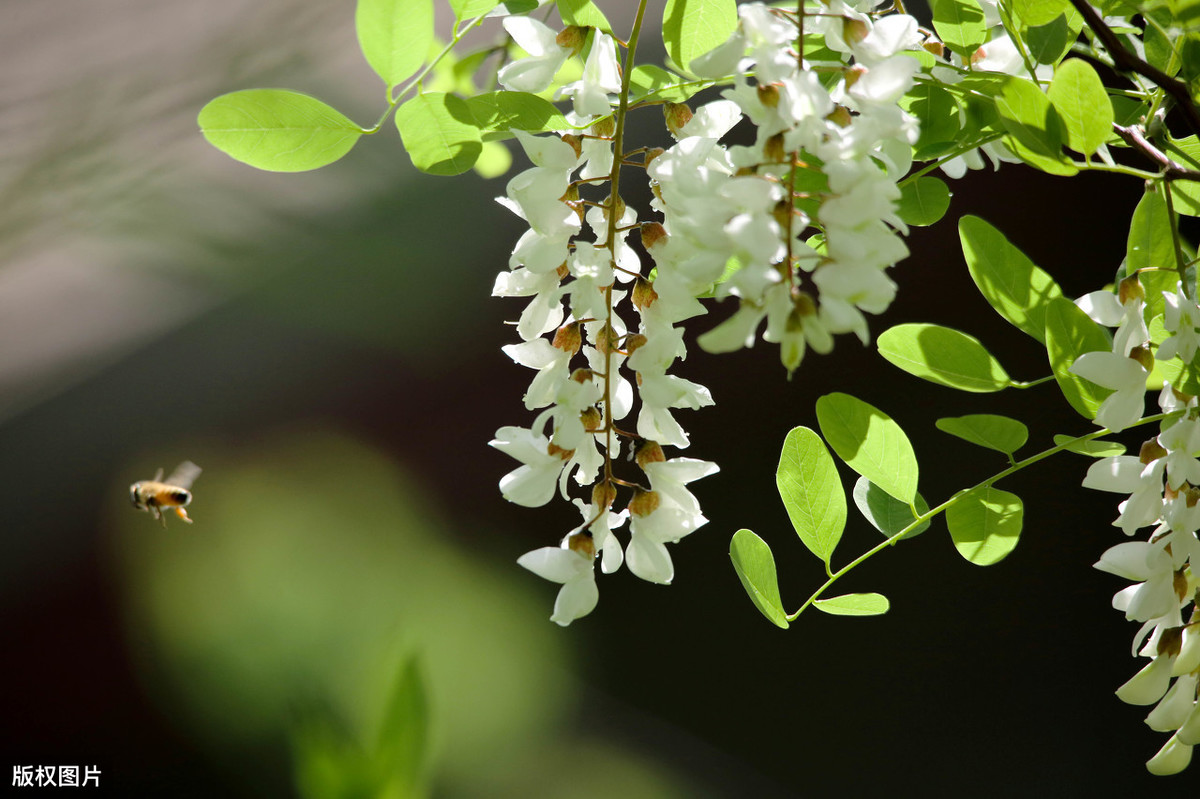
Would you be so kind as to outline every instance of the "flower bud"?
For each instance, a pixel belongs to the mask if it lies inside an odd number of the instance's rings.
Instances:
[[[634,286],[632,292],[632,301],[636,308],[640,311],[652,305],[658,296],[653,287],[652,283],[639,275],[635,280]]]
[[[582,139],[579,135],[573,134],[564,134],[560,136],[561,140],[571,146],[574,151],[577,159],[582,156]]]
[[[1183,626],[1164,629],[1159,639],[1157,647],[1157,656],[1173,657],[1179,654],[1182,642]]]
[[[866,67],[860,64],[856,64],[842,70],[845,89],[849,90],[863,76],[869,71]]]
[[[671,103],[669,102],[664,105],[664,116],[668,130],[674,135],[678,137],[683,127],[693,118],[693,113],[689,106],[683,103]]]
[[[1185,568],[1181,568],[1174,573],[1173,578],[1173,587],[1176,595],[1181,602],[1187,601],[1189,591],[1189,582]],[[1174,654],[1178,654],[1178,648],[1179,644],[1177,642]],[[1180,637],[1182,634],[1182,628],[1174,628],[1180,630]]]
[[[595,559],[596,552],[593,537],[590,531],[585,530],[580,532],[571,534],[568,538],[568,549],[590,559]]]
[[[1139,453],[1139,461],[1144,465],[1148,465],[1159,459],[1168,455],[1168,451],[1159,444],[1155,437],[1144,442],[1141,446]]]
[[[570,459],[574,453],[574,449],[568,450],[550,442],[547,447],[547,453],[551,455],[556,455],[565,461]]]
[[[856,44],[864,40],[871,32],[870,26],[862,20],[851,18],[843,18],[842,27],[842,37],[847,44],[852,45]]]
[[[614,205],[614,196],[608,195],[603,202],[601,209],[604,215],[604,218],[607,222],[610,213],[615,211],[617,220],[623,219],[626,209],[626,204],[620,196],[616,196]]]
[[[829,114],[824,118],[843,128],[851,126],[853,118],[848,108],[844,106],[839,105]]]
[[[592,380],[594,376],[594,372],[590,369],[586,368],[578,368],[571,373],[570,378],[569,379],[582,385],[586,384]]]
[[[779,90],[776,86],[768,84],[758,84],[756,87],[756,93],[759,101],[764,107],[775,108],[778,106],[779,98]]]
[[[1145,292],[1139,281],[1136,273],[1123,279],[1119,282],[1118,296],[1122,306],[1132,300],[1144,300],[1145,296]]]
[[[664,462],[666,459],[660,444],[652,440],[644,439],[636,446],[635,453],[636,461],[639,467],[644,471],[648,463],[653,463]]]
[[[569,269],[567,261],[564,260],[562,264],[556,269],[556,273],[559,277],[560,281],[566,278],[569,274]]]
[[[786,200],[780,200],[772,210],[772,216],[781,229],[785,231],[789,229],[792,219],[792,208]]]
[[[578,353],[582,345],[581,323],[577,322],[571,322],[560,327],[556,332],[552,342],[552,346],[565,352],[569,352],[573,355]]]
[[[634,493],[627,507],[632,515],[641,516],[647,516],[654,512],[659,506],[660,502],[659,493],[641,488],[634,488]]]
[[[646,222],[641,224],[641,239],[643,247],[647,250],[651,249],[661,240],[666,239],[668,235],[661,223],[657,222]]]
[[[625,350],[626,354],[630,355],[635,351],[648,342],[648,338],[642,334],[631,334],[626,337],[625,344]]]
[[[562,30],[556,37],[556,44],[571,51],[571,56],[578,55],[582,50],[584,46],[588,29],[585,27],[571,25]]]
[[[615,135],[615,121],[611,115],[598,121],[592,126],[591,131],[592,135],[603,138],[610,139]]]
[[[768,138],[763,147],[764,157],[767,162],[772,163],[785,163],[790,160],[784,144],[784,137],[782,133],[777,133]]]
[[[944,57],[944,46],[942,42],[932,38],[925,41],[922,45],[923,49],[939,58]]]
[[[618,349],[619,345],[619,338],[608,322],[605,322],[596,334],[595,347],[602,354],[607,354]]]
[[[1155,363],[1155,359],[1153,354],[1149,349],[1144,346],[1136,346],[1130,350],[1129,357],[1135,360],[1149,372],[1153,370]]]
[[[646,153],[643,164],[644,167],[648,168],[653,161],[658,157],[664,154],[667,151],[661,147],[650,148]]]
[[[617,490],[615,486],[608,482],[599,482],[593,487],[592,496],[592,503],[594,507],[607,509],[612,507],[617,495]]]
[[[597,407],[593,406],[583,411],[580,415],[580,420],[586,432],[593,433],[598,432],[602,429],[603,421],[603,417],[600,411]]]

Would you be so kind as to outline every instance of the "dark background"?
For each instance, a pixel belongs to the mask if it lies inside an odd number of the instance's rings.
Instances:
[[[312,658],[292,657],[278,617],[266,618],[242,647],[214,644],[262,611],[261,597],[296,593],[287,625],[307,632],[357,625],[358,617],[319,611],[344,606],[386,616],[386,602],[349,596],[388,577],[338,560],[340,551],[393,553],[410,571],[383,590],[404,592],[436,556],[394,546],[389,530],[420,524],[438,530],[437,552],[459,564],[457,576],[423,585],[383,627],[428,658],[434,712],[468,721],[438,723],[446,741],[487,711],[512,740],[484,739],[435,765],[434,795],[642,796],[1103,795],[1172,787],[1151,778],[1142,765],[1166,740],[1112,694],[1143,663],[1128,657],[1134,627],[1108,606],[1121,581],[1090,567],[1121,535],[1111,525],[1118,499],[1079,488],[1088,460],[1065,454],[1005,481],[1026,502],[1022,542],[1002,564],[978,569],[956,555],[942,524],[856,569],[843,587],[887,594],[893,609],[881,618],[849,619],[807,614],[785,632],[768,625],[747,600],[727,559],[731,533],[750,526],[774,547],[786,606],[795,608],[821,579],[820,568],[791,531],[773,484],[780,442],[793,425],[815,426],[814,401],[827,391],[847,391],[889,412],[910,435],[922,467],[921,493],[933,504],[1003,467],[1003,459],[934,430],[937,417],[989,411],[1023,419],[1032,431],[1025,455],[1049,445],[1051,435],[1089,430],[1048,384],[1031,391],[969,396],[915,381],[845,336],[830,356],[810,356],[789,382],[771,345],[728,356],[693,355],[673,372],[711,387],[716,407],[680,415],[694,442],[685,455],[717,461],[722,472],[695,486],[710,523],[672,550],[678,576],[668,589],[619,574],[601,577],[598,610],[563,631],[546,621],[556,589],[515,566],[521,552],[551,544],[579,520],[573,507],[520,508],[502,501],[495,484],[513,463],[485,445],[499,426],[530,422],[519,400],[531,375],[500,353],[521,303],[487,297],[522,224],[492,202],[506,180],[436,179],[414,173],[388,126],[323,176],[259,174],[205,148],[190,121],[208,96],[238,88],[276,84],[321,94],[362,121],[377,113],[375,78],[356,62],[351,3],[214,4],[200,24],[184,4],[125,1],[111,5],[125,40],[61,0],[24,6],[7,33],[11,80],[0,109],[10,143],[0,176],[7,236],[0,290],[26,312],[2,324],[6,349],[29,355],[30,367],[6,366],[0,436],[0,615],[4,765],[99,765],[108,795],[289,795],[289,714],[241,705],[235,679],[290,686],[270,663],[305,673]],[[934,321],[970,332],[994,350],[1015,380],[1048,375],[1043,350],[990,311],[965,272],[953,220],[969,212],[987,218],[1075,296],[1106,283],[1123,257],[1128,220],[1142,188],[1135,179],[1090,175],[1061,180],[1009,165],[957,180],[948,220],[909,236],[910,258],[893,269],[900,296],[872,333],[902,321]],[[188,457],[202,464],[190,526],[160,527],[127,506],[127,484]],[[325,570],[349,572],[348,580],[308,586],[292,581],[287,560],[204,559],[217,547],[250,546],[261,534],[270,553],[327,541]],[[490,696],[554,686],[536,718],[506,720],[499,708],[451,711],[455,696],[491,679]],[[875,544],[877,534],[853,512],[835,563]],[[472,649],[471,622],[502,613],[516,631]],[[331,669],[314,690],[336,696],[372,679]],[[327,503],[337,523],[301,534],[303,502]],[[63,263],[100,278],[65,285],[56,276]],[[381,672],[395,665],[398,650],[372,642]],[[438,649],[449,627],[466,630],[462,649]],[[363,736],[380,701],[361,691]],[[664,138],[650,112],[635,134]],[[489,761],[490,747],[524,757]]]

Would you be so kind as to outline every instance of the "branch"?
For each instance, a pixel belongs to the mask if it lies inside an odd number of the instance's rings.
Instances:
[[[1132,147],[1140,152],[1160,167],[1162,171],[1163,178],[1168,181],[1180,179],[1196,181],[1200,181],[1200,171],[1188,169],[1172,159],[1146,139],[1142,130],[1139,126],[1124,127],[1114,122],[1113,128],[1116,133]]]
[[[1200,136],[1200,111],[1193,102],[1187,86],[1136,56],[1125,48],[1115,33],[1110,29],[1092,6],[1085,0],[1070,0],[1071,4],[1077,9],[1091,29],[1104,45],[1119,68],[1138,74],[1154,82],[1174,99],[1180,110],[1187,119],[1189,126],[1194,133]]]

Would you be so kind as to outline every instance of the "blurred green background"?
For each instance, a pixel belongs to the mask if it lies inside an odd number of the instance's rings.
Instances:
[[[548,621],[556,588],[515,566],[521,552],[553,543],[579,520],[573,506],[520,509],[503,502],[495,485],[512,463],[485,445],[498,426],[529,423],[519,399],[530,376],[501,353],[521,304],[487,296],[523,224],[493,202],[505,180],[431,179],[410,168],[390,124],[334,167],[307,175],[260,174],[208,148],[194,127],[195,113],[211,96],[243,87],[275,86],[316,93],[362,123],[377,118],[381,86],[356,52],[352,1],[39,0],[0,7],[0,509],[0,622],[4,640],[2,752],[8,765],[100,765],[104,792],[125,796],[317,796],[298,751],[329,756],[375,742],[399,668],[415,657],[424,675],[432,734],[427,788],[439,797],[749,797],[911,795],[1109,794],[1148,786],[1142,764],[1161,743],[1111,692],[1135,670],[1126,650],[1133,630],[1107,607],[1116,582],[1089,567],[1115,540],[1112,504],[1080,491],[1084,461],[1021,475],[1006,487],[1027,499],[1023,544],[1002,565],[983,571],[958,560],[941,527],[863,567],[846,587],[889,594],[894,610],[879,619],[806,618],[787,633],[770,626],[747,601],[727,560],[730,534],[748,525],[774,545],[787,606],[796,607],[821,574],[790,531],[772,481],[779,445],[790,427],[813,423],[813,401],[828,390],[851,391],[891,413],[913,436],[930,502],[1003,466],[932,429],[935,417],[992,410],[1030,420],[1035,439],[1087,428],[1050,394],[970,398],[916,384],[849,339],[786,382],[772,346],[717,359],[698,352],[678,372],[711,387],[718,406],[683,419],[694,439],[688,455],[719,461],[723,472],[696,486],[711,523],[673,550],[678,576],[670,589],[644,584],[623,572],[601,579],[598,610],[564,631]],[[1078,294],[1119,263],[1126,220],[1141,188],[1112,179],[1056,180],[1010,169],[958,182],[952,215],[981,213]],[[914,232],[891,321],[940,320],[1010,351],[1004,365],[1020,380],[1047,373],[1036,347],[1022,341],[973,293],[950,225]],[[128,507],[128,485],[187,458],[202,465],[189,525],[159,525]],[[1040,223],[1052,211],[1089,233],[1071,252]],[[856,518],[841,548],[847,553],[873,545],[876,533]],[[634,135],[666,143],[655,112],[637,119]],[[626,199],[646,208],[644,186]]]

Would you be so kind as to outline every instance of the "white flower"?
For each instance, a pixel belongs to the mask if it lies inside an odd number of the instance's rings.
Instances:
[[[1182,742],[1177,735],[1171,737],[1160,750],[1146,765],[1149,772],[1157,776],[1166,776],[1176,774],[1187,768],[1191,759],[1193,746]]]
[[[1083,482],[1084,488],[1130,494],[1130,498],[1120,504],[1121,515],[1113,524],[1122,528],[1127,535],[1132,535],[1134,531],[1157,521],[1162,509],[1162,473],[1165,463],[1162,458],[1144,466],[1137,456],[1116,456],[1097,460],[1091,465]]]
[[[585,503],[577,498],[572,501],[582,514],[585,524],[592,535],[595,548],[601,557],[601,567],[604,574],[612,573],[619,569],[624,559],[623,551],[619,541],[612,531],[625,523],[629,516],[627,509],[614,513],[609,508],[599,509],[596,505]]]
[[[1117,690],[1116,694],[1124,703],[1136,705],[1149,705],[1158,701],[1166,692],[1171,680],[1171,657],[1161,656],[1154,659]]]
[[[524,554],[517,560],[518,564],[545,579],[562,584],[556,599],[551,620],[562,626],[567,626],[574,620],[590,613],[599,602],[592,557],[569,548],[568,537],[560,547],[544,547]]]
[[[1097,412],[1096,422],[1114,432],[1119,432],[1142,418],[1145,407],[1145,383],[1149,373],[1138,361],[1114,352],[1090,352],[1079,356],[1068,371],[1105,388],[1112,389],[1114,393],[1103,401]]]
[[[694,495],[685,488],[686,484],[718,472],[719,468],[716,463],[690,458],[677,458],[664,461],[647,463],[643,469],[650,480],[652,490],[659,494],[662,500],[669,505],[673,505],[686,512],[696,514],[700,513],[700,505]]]
[[[677,542],[707,522],[706,518],[699,514],[693,514],[669,505],[663,505],[644,517],[633,513],[631,520],[631,539],[626,551],[626,561],[631,572],[641,579],[660,584],[668,584],[673,580],[674,570],[672,560],[664,544]]]
[[[503,496],[510,501],[526,507],[536,507],[546,504],[553,495],[564,465],[564,453],[550,450],[550,442],[545,436],[523,428],[508,426],[499,429],[490,445],[520,461],[524,465],[500,478],[500,488]]]
[[[1175,293],[1163,292],[1165,303],[1164,327],[1173,334],[1160,344],[1155,357],[1160,360],[1168,360],[1177,356],[1185,362],[1191,362],[1200,344],[1200,336],[1197,331],[1200,326],[1200,310],[1195,301],[1186,297],[1182,290],[1182,284],[1178,284]]]
[[[507,32],[529,55],[504,66],[497,75],[498,81],[508,90],[535,93],[543,91],[549,87],[556,73],[570,55],[570,50],[557,44],[557,33],[537,20],[527,16],[511,16],[504,19],[503,24]]]
[[[1093,567],[1128,579],[1141,581],[1119,592],[1113,599],[1114,608],[1125,611],[1127,620],[1146,621],[1163,616],[1178,608],[1178,600],[1173,588],[1174,570],[1170,557],[1161,545],[1144,542],[1126,542],[1115,546],[1106,551]]]
[[[585,64],[581,80],[563,87],[560,96],[571,96],[575,113],[583,117],[607,115],[611,110],[609,95],[620,91],[621,87],[620,67],[618,61],[614,40],[606,34],[596,30],[593,40],[592,47]]]

